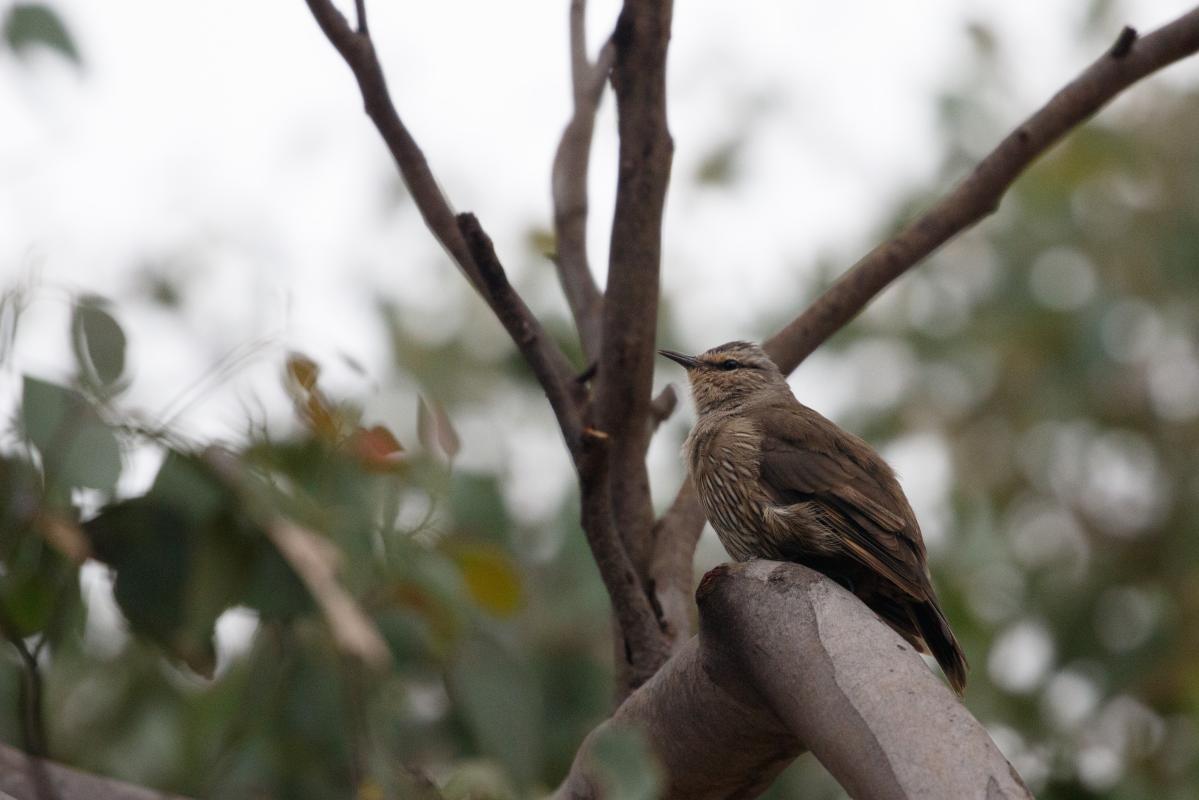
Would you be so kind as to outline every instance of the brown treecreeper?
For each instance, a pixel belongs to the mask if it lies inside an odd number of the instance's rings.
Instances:
[[[728,553],[738,561],[760,558],[798,562],[824,573],[848,588],[918,650],[932,653],[958,695],[964,690],[968,663],[938,603],[926,563],[926,554],[917,520],[891,468],[870,445],[797,401],[776,364],[755,344],[737,341],[723,344],[694,357],[664,350],[659,353],[686,367],[699,417],[684,446],[688,472],[708,517]]]

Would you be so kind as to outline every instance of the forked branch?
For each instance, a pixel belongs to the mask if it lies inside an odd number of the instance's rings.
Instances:
[[[666,658],[666,643],[644,587],[614,523],[608,474],[610,451],[620,440],[603,437],[602,446],[584,448],[583,419],[587,403],[586,386],[576,378],[571,364],[509,282],[491,241],[473,214],[455,214],[437,184],[424,155],[395,110],[367,26],[363,0],[356,0],[358,23],[356,31],[329,0],[305,0],[324,33],[353,71],[361,91],[367,112],[388,147],[427,226],[490,307],[520,351],[545,392],[578,469],[583,496],[583,525],[619,622],[618,653],[623,687],[645,679]],[[582,37],[582,4],[572,14],[573,53],[576,63],[576,127],[561,163],[575,170],[563,183],[560,199],[566,206],[582,197],[579,218],[567,225],[564,283],[573,308],[579,300],[580,334],[593,349],[598,348],[599,295],[587,267],[584,236],[571,224],[585,224],[585,175],[594,109],[614,55],[612,46],[606,47],[595,65],[585,65]],[[655,248],[651,280],[656,297],[657,273]],[[654,340],[651,328],[642,348],[649,352]],[[651,519],[646,493],[646,516]]]
[[[564,131],[554,158],[551,177],[556,243],[554,260],[564,292],[573,315],[585,356],[591,363],[598,359],[602,328],[602,296],[594,279],[587,252],[588,174],[595,119],[602,93],[615,58],[615,47],[610,41],[605,44],[594,63],[587,58],[585,27],[586,0],[572,0],[570,11],[570,37],[573,114]]]

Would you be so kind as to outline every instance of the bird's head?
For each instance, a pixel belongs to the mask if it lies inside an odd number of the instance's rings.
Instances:
[[[660,354],[677,362],[686,368],[696,406],[700,414],[736,408],[758,400],[767,399],[790,391],[782,374],[776,365],[757,344],[741,341],[734,341],[717,346],[696,356],[689,356],[669,350],[659,350]]]

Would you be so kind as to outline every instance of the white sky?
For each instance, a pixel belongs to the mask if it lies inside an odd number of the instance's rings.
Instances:
[[[21,371],[60,377],[68,362],[65,322],[70,294],[89,290],[121,300],[130,295],[144,266],[155,263],[181,279],[188,306],[182,317],[127,298],[116,309],[131,339],[130,361],[137,377],[129,402],[153,415],[224,353],[264,336],[274,343],[232,388],[206,393],[181,422],[198,435],[230,436],[244,417],[241,405],[255,395],[277,404],[276,374],[283,349],[300,348],[331,365],[343,351],[362,361],[375,376],[388,374],[388,350],[369,300],[382,291],[437,331],[460,319],[464,283],[438,254],[409,206],[384,206],[395,182],[386,154],[364,115],[350,73],[321,35],[301,0],[174,2],[167,0],[56,1],[77,39],[87,65],[81,74],[50,55],[25,64],[0,54],[0,287],[35,275],[38,288],[18,340],[17,358],[0,369],[0,414],[12,413]],[[966,0],[700,3],[678,0],[670,59],[670,115],[677,151],[667,219],[664,288],[679,299],[683,340],[695,349],[753,332],[762,309],[800,309],[806,270],[821,253],[849,264],[863,249],[880,217],[907,188],[931,186],[941,147],[935,124],[935,93],[958,83],[971,49],[966,21],[988,22],[999,34],[1004,106],[1013,125],[1101,51],[1102,43],[1079,49],[1075,33],[1088,5],[1080,0]],[[551,268],[522,254],[528,227],[549,225],[549,161],[568,112],[566,33],[567,0],[376,2],[370,18],[397,104],[455,206],[478,213],[518,281]],[[611,96],[604,101],[592,170],[592,262],[603,265],[616,162]],[[723,192],[695,187],[695,167],[714,147],[736,135],[748,136],[738,185]],[[1125,4],[1127,21],[1146,31],[1186,10],[1186,3],[1139,0]],[[590,6],[592,46],[610,28],[619,4],[610,0]],[[487,463],[489,443],[465,432],[465,463]],[[538,309],[563,306],[560,298],[541,290],[529,298]],[[1174,79],[1199,80],[1187,66]]]

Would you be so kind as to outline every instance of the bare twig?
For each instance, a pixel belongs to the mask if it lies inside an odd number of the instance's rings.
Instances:
[[[454,214],[436,181],[421,150],[400,118],[392,102],[381,66],[369,35],[355,31],[330,0],[305,0],[311,12],[328,39],[350,67],[359,85],[366,112],[374,123],[396,163],[402,178],[428,228],[474,285],[478,286],[479,280],[468,250],[455,221]]]
[[[357,33],[363,36],[369,36],[369,31],[367,19],[365,0],[355,0],[355,4],[357,25],[356,27]]]
[[[603,89],[615,58],[615,49],[611,42],[604,45],[594,64],[587,59],[585,28],[586,0],[572,0],[570,12],[570,37],[573,114],[564,131],[554,158],[551,178],[557,251],[554,259],[562,286],[576,323],[584,353],[589,360],[598,359],[602,324],[602,297],[591,270],[587,253],[588,171],[595,119]]]
[[[650,404],[650,427],[651,433],[671,416],[677,408],[679,398],[676,390],[672,384],[667,384]]]
[[[886,286],[954,236],[994,211],[1004,193],[1031,163],[1131,84],[1199,50],[1199,7],[1141,39],[1125,28],[1114,46],[1009,135],[970,174],[932,208],[861,259],[793,321],[765,342],[766,350],[785,373],[793,370],[815,349],[859,313]],[[669,574],[654,572],[657,587],[678,586],[690,579],[690,560],[676,557],[682,547],[692,553],[704,521],[693,489],[685,481],[667,515],[660,521],[655,539],[655,563]]]
[[[616,51],[612,80],[616,92],[620,144],[618,181],[603,318],[603,338],[595,389],[596,418],[600,427],[611,436],[610,489],[615,525],[643,581],[649,564],[653,518],[645,460],[658,304],[662,215],[674,148],[667,125],[665,72],[672,13],[671,0],[626,0],[612,38]]]
[[[279,516],[265,525],[266,534],[298,576],[321,609],[333,638],[342,652],[354,657],[372,669],[382,669],[391,663],[390,653],[378,630],[347,591],[339,583],[336,576],[341,560],[340,552],[326,539]]]
[[[1113,47],[1005,138],[964,180],[929,210],[861,259],[798,317],[766,342],[764,347],[784,372],[790,372],[821,344],[858,314],[881,290],[944,243],[996,210],[1004,193],[1034,160],[1046,152],[1066,134],[1089,118],[1131,84],[1199,50],[1199,7],[1140,39],[1132,28],[1124,28]]]
[[[0,634],[7,639],[17,652],[22,664],[22,676],[19,694],[20,710],[20,728],[24,747],[34,758],[30,760],[27,776],[30,786],[29,796],[38,800],[57,800],[58,796],[42,761],[48,754],[48,740],[45,729],[45,718],[43,706],[43,683],[37,653],[39,648],[31,651],[22,637],[17,625],[11,619],[6,608],[0,605]]]
[[[465,213],[458,216],[457,221],[482,282],[481,291],[499,320],[515,343],[540,383],[557,418],[568,448],[574,457],[578,459],[581,428],[580,405],[585,389],[575,380],[572,366],[511,285],[495,253],[493,245],[473,214]]]
[[[439,187],[421,150],[401,120],[392,101],[371,39],[365,31],[355,32],[330,0],[305,0],[324,33],[350,67],[359,85],[366,111],[392,154],[398,169],[427,226],[503,323],[552,400],[570,397],[573,372],[565,355],[503,278],[506,291],[497,295],[492,293],[502,269],[492,250],[486,276],[481,270],[456,216]],[[553,406],[566,441],[573,449],[577,444],[579,430],[577,405],[561,401]],[[481,231],[476,220],[470,229]]]
[[[27,645],[18,628],[9,615],[6,608],[0,607],[0,633],[6,638],[16,651],[22,663],[21,706],[21,716],[20,725],[25,749],[35,756],[43,757],[47,755],[47,743],[42,705],[42,680],[37,658]]]
[[[254,487],[246,478],[244,467],[235,454],[216,446],[210,446],[203,452],[202,459],[217,479],[242,499],[279,553],[291,567],[321,610],[334,641],[342,652],[357,659],[371,669],[382,669],[391,663],[390,653],[379,631],[354,599],[336,579],[342,560],[341,553],[331,541],[268,509],[269,505],[261,503]]]

